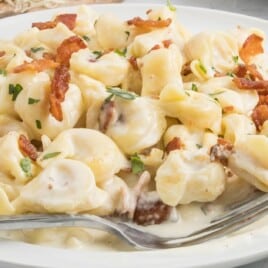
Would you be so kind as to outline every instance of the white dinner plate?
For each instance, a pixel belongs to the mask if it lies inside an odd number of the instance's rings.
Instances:
[[[268,218],[262,220],[247,230],[235,234],[231,236],[194,246],[167,250],[152,251],[114,252],[104,251],[100,252],[83,250],[74,250],[53,248],[27,244],[26,243],[0,240],[0,266],[5,267],[5,263],[39,267],[63,267],[67,268],[90,267],[102,267],[129,268],[146,267],[161,268],[166,267],[170,268],[179,267],[201,267],[226,268],[249,263],[268,256]],[[232,28],[238,25],[249,27],[257,27],[263,29],[268,35],[268,21],[241,15],[219,11],[192,7],[178,6],[177,10],[180,21],[189,29],[194,33],[204,30],[224,30]],[[59,10],[70,11],[77,9],[73,7],[71,8],[63,8],[55,10],[48,10],[11,17],[0,20],[0,39],[6,39],[11,38],[23,30],[31,27],[31,23],[35,21],[45,21],[50,19],[52,14],[58,13]],[[98,12],[112,12],[124,19],[140,15],[144,15],[145,11],[157,5],[151,4],[122,4],[93,6]]]

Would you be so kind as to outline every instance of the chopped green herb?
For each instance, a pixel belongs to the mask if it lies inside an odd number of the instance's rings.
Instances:
[[[212,97],[225,93],[225,91],[217,91],[219,92],[211,93],[208,95]]]
[[[122,49],[124,50],[120,50],[118,49],[114,50],[115,53],[123,57],[125,57],[126,56],[127,48]]]
[[[231,72],[227,72],[226,75],[232,77],[236,76]]]
[[[145,170],[144,165],[144,164],[141,160],[139,156],[138,157],[137,153],[135,154],[134,155],[130,157],[131,165],[132,172],[135,174],[138,174]]]
[[[218,102],[219,102],[219,99],[218,98],[214,98],[215,101]]]
[[[110,94],[104,101],[106,103],[110,102],[114,96],[114,94]]]
[[[127,41],[130,35],[130,32],[129,31],[125,31],[126,37],[127,35]]]
[[[235,64],[238,64],[239,58],[239,56],[233,56],[232,58]]]
[[[207,71],[205,67],[202,63],[203,62],[199,61],[199,67],[201,71],[205,74],[207,74]]]
[[[31,104],[29,105],[37,103],[41,100],[40,99],[28,98],[28,104]]]
[[[102,56],[102,52],[100,51],[94,51],[92,52],[96,57],[96,59],[100,58]]]
[[[6,76],[7,75],[7,71],[3,69],[0,69],[0,75]]]
[[[170,0],[167,0],[167,5],[170,10],[171,11],[175,12],[176,11],[176,7],[175,7],[172,5]]]
[[[122,88],[116,87],[107,87],[107,91],[113,95],[127,100],[134,100],[137,96],[137,95],[131,92],[126,91],[121,89]],[[110,98],[112,98],[111,96]]]
[[[216,71],[216,68],[213,66],[210,68],[214,71]]]
[[[198,144],[196,144],[196,146],[198,149],[202,148],[202,145]]]
[[[185,91],[185,94],[188,96],[190,96],[189,92]]]
[[[43,156],[44,157],[40,160],[44,160],[56,157],[57,156],[62,153],[60,152],[51,152],[53,153],[49,153]]]
[[[29,50],[31,50],[31,52],[35,53],[41,51],[45,50],[44,49],[43,47],[33,47]]]
[[[40,120],[36,120],[36,122],[35,120],[36,126],[38,129],[42,129],[42,125]]]
[[[193,83],[191,89],[192,91],[196,91],[197,93],[198,89],[197,86],[195,86],[197,85]]]
[[[20,166],[23,171],[28,177],[31,176],[31,162],[30,158],[26,157],[20,160]]]
[[[12,101],[15,101],[20,92],[24,89],[23,88],[20,84],[13,85],[15,84],[9,84],[9,94],[12,95]]]
[[[88,36],[84,35],[81,37],[87,42],[91,41],[90,40],[90,38]]]

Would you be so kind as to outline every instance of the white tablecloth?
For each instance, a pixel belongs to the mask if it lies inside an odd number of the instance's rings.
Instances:
[[[258,17],[261,17],[268,20],[268,0],[173,0],[171,1],[173,4],[184,5],[195,6],[226,10],[228,11],[245,14]],[[241,268],[268,268],[268,258],[265,260],[244,266],[239,267]],[[167,2],[164,0],[125,0],[125,2],[142,3],[161,3],[165,4]]]

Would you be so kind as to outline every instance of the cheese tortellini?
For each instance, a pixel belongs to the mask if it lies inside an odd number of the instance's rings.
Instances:
[[[214,200],[224,191],[225,185],[225,175],[224,168],[219,163],[210,163],[207,155],[203,152],[201,150],[196,152],[182,151],[176,151],[171,152],[163,164],[159,168],[155,177],[157,190],[162,200],[167,204],[173,206],[180,204],[187,204],[194,201],[205,202],[209,202]]]
[[[123,169],[128,167],[128,163],[125,157],[114,142],[110,138],[95,130],[87,129],[72,129],[64,131],[54,139],[44,152],[43,151],[37,160],[41,167],[46,167],[51,162],[59,158],[67,158],[79,160],[83,162],[89,166],[94,174],[96,182],[110,179],[113,175]],[[45,156],[55,152],[59,154],[54,158],[45,159],[47,158]]]
[[[22,188],[19,197],[13,202],[18,211],[29,211],[38,212],[42,211],[47,212],[55,212],[68,213],[86,211],[93,209],[101,205],[104,201],[106,197],[106,193],[98,188],[96,187],[94,175],[89,167],[79,161],[68,159],[59,159],[50,164],[49,166],[28,184]]]
[[[108,125],[105,134],[112,138],[125,153],[130,154],[134,154],[135,152],[139,152],[158,143],[160,141],[161,137],[165,130],[166,126],[166,121],[164,115],[157,103],[150,99],[145,97],[139,97],[132,101],[123,100],[116,98],[114,102],[114,110],[115,116]],[[110,111],[105,111],[105,106],[104,109],[100,116],[108,116],[104,113],[109,113]]]

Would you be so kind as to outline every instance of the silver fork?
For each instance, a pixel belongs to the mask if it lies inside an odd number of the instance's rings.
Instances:
[[[219,237],[223,236],[240,229],[245,226],[255,221],[268,212],[268,193],[262,193],[256,198],[246,203],[240,205],[210,222],[210,224],[199,230],[185,236],[177,237],[161,237],[141,230],[134,225],[128,222],[123,222],[111,217],[100,217],[92,215],[77,215],[55,214],[28,214],[16,216],[8,216],[0,217],[0,230],[38,229],[38,228],[61,227],[83,227],[97,229],[107,231],[126,241],[130,244],[139,249],[165,249],[196,244]]]

